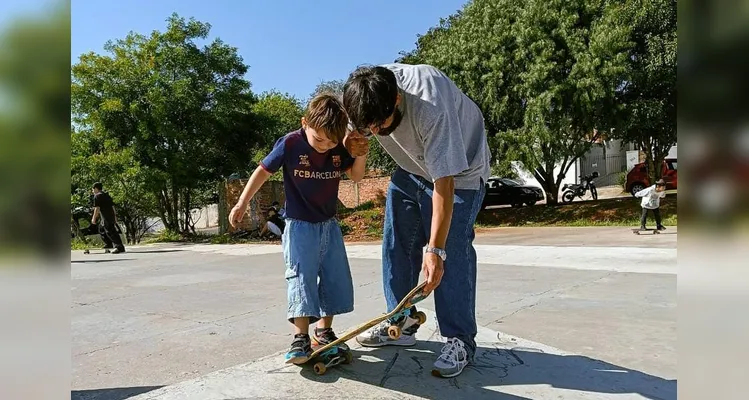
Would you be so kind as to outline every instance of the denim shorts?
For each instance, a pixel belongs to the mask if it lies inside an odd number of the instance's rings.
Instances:
[[[282,242],[286,271],[288,308],[287,317],[291,323],[296,317],[309,317],[312,324],[324,316],[332,316],[353,311],[353,283],[342,234],[337,220],[333,218],[326,221],[315,223],[294,219],[286,219],[286,226],[282,238]]]

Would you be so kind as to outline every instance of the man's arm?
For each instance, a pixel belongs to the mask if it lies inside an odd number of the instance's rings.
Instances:
[[[93,216],[91,221],[92,225],[95,225],[99,215],[99,207],[95,207],[94,209]]]
[[[446,242],[452,218],[454,199],[454,179],[451,175],[450,177],[441,178],[434,182],[434,191],[432,199],[432,219],[429,246],[441,249],[445,249]]]

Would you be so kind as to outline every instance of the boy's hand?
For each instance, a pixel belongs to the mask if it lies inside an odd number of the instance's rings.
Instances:
[[[352,131],[347,133],[343,140],[343,144],[344,146],[352,157],[356,157],[363,156],[367,154],[369,149],[369,142],[367,138],[357,131]]]
[[[236,228],[237,226],[243,219],[246,207],[242,207],[239,203],[232,208],[229,217],[229,222],[232,227]]]

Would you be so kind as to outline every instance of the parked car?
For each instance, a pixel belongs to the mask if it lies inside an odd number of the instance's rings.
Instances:
[[[485,208],[489,206],[504,205],[510,205],[514,207],[520,207],[524,204],[530,206],[534,205],[537,201],[545,199],[542,189],[537,187],[523,184],[512,179],[506,178],[490,177],[486,183],[486,193],[482,207]]]
[[[635,165],[627,175],[625,189],[634,196],[638,192],[652,185],[648,176],[648,168],[646,163],[640,163]],[[677,176],[677,158],[669,158],[664,160],[662,167],[662,177],[666,183],[666,189],[669,190],[677,189],[677,185],[678,181]]]

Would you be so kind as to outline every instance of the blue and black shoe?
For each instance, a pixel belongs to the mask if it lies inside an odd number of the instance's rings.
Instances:
[[[312,351],[310,338],[308,334],[295,334],[291,347],[285,356],[286,363],[302,364],[308,361]]]

